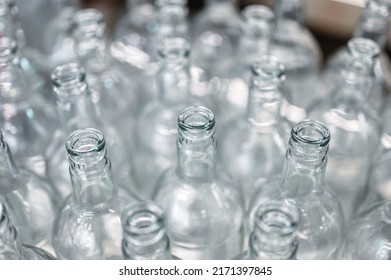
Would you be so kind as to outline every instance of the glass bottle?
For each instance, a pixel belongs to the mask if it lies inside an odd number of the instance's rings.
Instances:
[[[324,182],[324,177],[326,169],[330,136],[330,130],[322,123],[311,120],[305,120],[293,126],[280,179],[273,179],[258,185],[249,207],[249,221],[253,220],[258,206],[264,202],[272,199],[283,200],[294,205],[299,209],[301,216],[297,231],[298,241],[297,259],[330,259],[334,258],[341,241],[344,222],[342,210],[336,195]]]
[[[69,164],[69,173],[71,178],[73,190],[71,195],[67,199],[58,213],[53,228],[53,246],[57,255],[61,259],[122,259],[121,249],[122,231],[120,216],[125,206],[135,202],[136,198],[130,194],[119,192],[113,180],[110,160],[107,156],[105,139],[101,132],[92,128],[85,128],[73,132],[68,138],[66,142]]]
[[[273,35],[273,43],[270,48],[271,54],[279,59],[279,61],[283,62],[287,73],[286,85],[290,92],[291,96],[291,101],[285,104],[283,112],[285,117],[289,120],[292,125],[306,118],[306,107],[313,102],[315,95],[313,89],[316,85],[317,79],[321,64],[322,56],[320,48],[314,37],[304,25],[305,9],[305,0],[276,0],[274,9],[276,17],[276,29]]]
[[[54,256],[40,248],[28,245],[23,244],[18,235],[18,232],[12,224],[8,215],[7,210],[4,204],[0,201],[0,260],[55,260]]]
[[[86,9],[78,11],[74,15],[74,32],[76,52],[80,63],[86,71],[86,77],[91,93],[91,100],[95,104],[99,118],[116,128],[132,148],[133,135],[130,133],[133,125],[134,118],[137,113],[138,108],[143,106],[141,92],[139,92],[137,81],[126,76],[121,67],[116,63],[110,54],[107,41],[104,35],[106,28],[102,12],[95,9]]]
[[[8,209],[11,218],[15,227],[18,231],[21,240],[27,244],[42,246],[48,244],[53,223],[58,207],[55,192],[48,182],[27,169],[15,165],[8,146],[4,139],[0,130],[0,180],[1,184],[0,191],[0,199]]]
[[[49,104],[38,94],[32,90],[24,73],[20,66],[16,42],[8,37],[2,37],[0,42],[0,127],[12,150],[17,161],[23,163],[28,168],[40,175],[45,175],[45,164],[44,151],[49,142],[53,132],[57,126],[57,120],[53,106]]]
[[[286,145],[289,133],[289,124],[280,117],[280,105],[283,98],[282,87],[285,77],[285,73],[284,66],[270,57],[265,57],[261,60],[253,64],[250,90],[248,103],[246,113],[226,124],[218,139],[220,141],[219,150],[220,161],[226,169],[234,177],[240,180],[244,192],[246,203],[250,200],[253,194],[255,180],[260,181],[264,181],[280,174],[286,149]]]
[[[171,254],[171,247],[170,240],[165,227],[165,222],[164,211],[152,201],[142,201],[130,205],[122,214],[123,239],[122,240],[122,251],[125,259],[132,260],[163,260],[178,259]]]
[[[360,38],[352,38],[348,44],[349,58],[340,73],[340,77],[328,99],[318,103],[309,109],[309,117],[325,122],[333,133],[334,141],[330,144],[329,162],[326,174],[326,181],[336,192],[342,206],[346,221],[350,219],[356,212],[366,195],[369,175],[380,140],[380,130],[379,117],[367,101],[373,82],[373,65],[379,53],[379,46],[370,39]]]
[[[209,77],[219,77],[230,59],[234,54],[240,34],[240,17],[238,9],[236,6],[236,0],[206,0],[204,9],[193,19],[191,26],[192,46],[193,50],[192,55],[192,62],[207,71]]]
[[[219,106],[217,109],[217,114],[223,125],[232,119],[244,113],[248,102],[249,91],[248,86],[251,75],[251,65],[259,59],[269,54],[269,48],[272,35],[274,31],[275,23],[274,13],[268,7],[261,5],[248,5],[243,10],[241,14],[242,19],[241,26],[242,31],[235,54],[230,61],[230,65],[226,67],[226,72],[222,74],[222,82]]]
[[[175,163],[176,159],[176,154],[175,145],[177,134],[177,117],[180,111],[191,104],[203,104],[202,100],[193,95],[191,89],[192,81],[188,62],[189,52],[189,46],[186,40],[182,38],[167,38],[160,43],[158,55],[161,62],[161,66],[157,74],[156,80],[158,97],[149,104],[143,108],[141,113],[136,120],[135,130],[134,134],[136,139],[135,142],[138,148],[133,155],[135,172],[136,170],[137,183],[140,193],[143,197],[150,198],[153,192],[153,188],[160,173]]]
[[[369,99],[371,105],[380,110],[384,109],[385,99],[391,89],[391,64],[390,60],[385,52],[385,48],[390,27],[390,20],[389,22],[391,6],[387,1],[379,0],[369,0],[367,2],[360,19],[353,33],[353,37],[358,38],[366,38],[370,39],[378,44],[381,52],[375,63],[374,69],[375,77],[375,83]],[[339,51],[328,60],[325,70],[323,71],[321,83],[324,90],[323,96],[326,96],[332,90],[331,86],[338,80],[340,69],[344,67],[348,59],[349,61],[349,45],[347,47]]]
[[[268,201],[259,205],[256,211],[253,223],[253,230],[249,238],[248,250],[233,259],[250,260],[281,260],[296,259],[296,252],[298,247],[297,234],[297,229],[299,224],[300,216],[299,210],[294,205],[279,201]]]
[[[213,113],[207,108],[200,106],[192,106],[181,111],[178,118],[177,164],[164,172],[160,177],[156,187],[156,191],[153,197],[166,213],[166,226],[171,237],[173,254],[182,259],[230,259],[242,251],[244,232],[244,204],[240,186],[217,166],[216,157],[216,144],[214,136],[215,119]]]
[[[67,158],[65,149],[63,147],[68,135],[75,130],[90,127],[97,128],[105,133],[109,149],[109,155],[116,167],[114,171],[115,178],[119,185],[124,188],[130,190],[134,188],[133,177],[133,169],[131,163],[131,153],[126,143],[114,127],[105,124],[97,115],[93,103],[91,102],[89,88],[85,79],[85,73],[82,67],[75,63],[69,63],[55,68],[52,74],[53,92],[55,96],[57,110],[61,125],[53,135],[51,142],[46,151],[47,165],[47,174],[60,194],[61,200],[65,199],[71,192],[71,184],[68,172],[69,164]]]
[[[363,212],[348,225],[346,230],[339,254],[339,259],[360,260],[391,260],[391,250],[389,245],[391,241],[391,200],[386,200],[375,204],[367,210]]]

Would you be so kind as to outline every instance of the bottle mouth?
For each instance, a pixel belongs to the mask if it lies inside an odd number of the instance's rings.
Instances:
[[[87,157],[90,155],[98,156],[103,158],[105,155],[105,140],[103,134],[99,130],[92,128],[87,128],[81,129],[75,131],[71,133],[66,142],[66,148],[68,152],[69,156],[74,157],[81,157],[79,156]]]
[[[273,11],[269,8],[263,5],[254,4],[252,5],[247,5],[242,12],[242,21],[241,25],[243,30],[251,30],[252,33],[258,33],[262,34],[264,33],[271,34],[275,26],[275,16]]]
[[[0,37],[0,62],[6,62],[11,60],[15,58],[17,51],[17,44],[15,40],[11,38],[6,37],[2,37],[1,39]]]
[[[322,147],[327,147],[329,143],[330,139],[330,131],[325,124],[318,121],[312,120],[305,120],[293,126],[291,132],[291,139],[298,143],[306,144],[307,146]]]
[[[178,117],[178,121],[179,131],[181,135],[190,140],[201,141],[212,136],[214,132],[215,121],[215,117],[212,111],[205,107],[201,106],[192,106],[185,109],[180,113]]]
[[[372,40],[370,39],[358,37],[359,38],[354,38],[348,41],[348,51],[354,60],[355,59],[363,60],[368,62],[372,62],[374,60],[379,56],[380,52],[380,48],[378,44]]]
[[[166,38],[161,41],[159,45],[158,52],[159,55],[161,59],[171,61],[175,61],[183,59],[185,59],[189,56],[190,50],[190,46],[186,39],[179,37],[175,37],[171,38]]]
[[[56,67],[52,72],[51,77],[52,84],[56,87],[61,87],[70,88],[76,85],[85,80],[85,71],[79,64],[75,63],[68,63]]]
[[[102,36],[105,31],[105,23],[103,15],[99,10],[95,9],[82,9],[84,10],[77,11],[74,16],[73,20],[75,25],[75,31],[85,36]]]
[[[187,3],[187,0],[156,0],[155,3],[156,6],[160,8],[161,8],[168,5],[172,5],[186,7]]]

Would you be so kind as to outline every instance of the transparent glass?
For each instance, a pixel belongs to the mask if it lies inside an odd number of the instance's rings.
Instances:
[[[215,120],[213,114],[209,109],[199,106],[191,106],[180,112],[178,119],[177,164],[164,172],[160,177],[153,198],[164,210],[166,214],[166,226],[172,242],[172,253],[182,259],[230,259],[242,251],[245,226],[244,209],[244,203],[240,185],[226,175],[222,169],[217,166],[214,133]]]
[[[294,205],[279,201],[267,201],[258,206],[255,214],[253,224],[253,230],[249,238],[248,247],[249,249],[233,259],[246,260],[281,260],[296,259],[296,253],[298,245],[297,236],[297,229],[299,224],[300,216],[299,210]]]
[[[385,51],[385,47],[390,27],[389,14],[390,16],[391,5],[387,1],[377,0],[368,0],[359,21],[356,26],[353,36],[371,39],[378,44],[381,50],[379,57],[376,60],[374,68],[375,78],[375,83],[368,100],[377,109],[382,110],[385,103],[384,101],[391,89],[391,63],[389,58]],[[332,90],[332,86],[339,78],[339,70],[345,66],[347,60],[349,60],[349,45],[345,48],[340,50],[329,59],[325,69],[322,74],[322,79],[320,82],[324,90],[321,90],[323,96],[326,96]]]
[[[170,240],[165,227],[165,218],[164,211],[152,201],[143,201],[141,202],[135,203],[128,207],[122,214],[123,239],[122,240],[122,251],[125,259],[134,260],[162,260],[179,259],[171,254],[171,247]]]
[[[177,136],[177,117],[180,111],[192,104],[198,105],[205,104],[204,100],[193,94],[191,90],[192,85],[192,81],[188,59],[189,55],[189,45],[185,39],[176,37],[163,40],[159,46],[159,57],[161,65],[156,77],[158,97],[149,104],[143,108],[141,113],[137,119],[134,134],[136,139],[135,142],[138,148],[133,155],[134,165],[136,171],[137,183],[140,193],[143,197],[150,198],[153,192],[154,186],[159,175],[162,171],[176,163],[176,155],[175,144]]]
[[[40,175],[45,174],[45,164],[44,151],[50,140],[51,136],[58,124],[54,108],[47,102],[29,86],[25,73],[20,66],[16,42],[9,38],[3,36],[0,40],[0,94],[1,98],[0,111],[0,127],[12,150],[16,160],[22,163],[28,168]]]
[[[99,118],[116,128],[122,135],[131,148],[133,137],[131,133],[133,122],[139,108],[143,106],[142,96],[139,90],[137,80],[129,78],[123,70],[114,60],[109,51],[107,41],[104,35],[106,29],[102,12],[95,9],[86,9],[78,11],[74,15],[74,34],[76,46],[76,50],[80,63],[86,71],[86,79],[91,92],[91,100],[95,104]]]
[[[342,206],[346,220],[350,220],[366,196],[368,179],[372,164],[378,148],[381,134],[379,117],[367,100],[373,81],[373,65],[379,53],[379,46],[370,39],[360,38],[355,38],[350,40],[348,44],[349,52],[349,58],[343,69],[339,72],[340,76],[339,80],[335,83],[335,87],[328,98],[314,105],[309,111],[309,117],[325,122],[333,134],[333,140],[330,147],[328,166],[326,174],[326,181],[334,190],[337,194]]]
[[[391,167],[391,150],[385,150],[380,157],[375,163],[372,169],[370,178],[369,183],[369,195],[372,195],[372,200],[384,200],[391,199],[391,175],[389,171]]]
[[[5,205],[4,203],[0,202],[0,260],[55,260],[54,256],[44,250],[37,247],[32,246],[23,244],[18,235],[17,231],[11,222]]]
[[[14,225],[18,231],[21,240],[27,244],[42,246],[50,243],[50,235],[56,213],[59,207],[55,192],[49,183],[44,179],[38,176],[32,172],[22,167],[15,165],[8,146],[0,130],[0,199],[7,208]]]
[[[268,56],[258,62],[253,64],[250,90],[248,104],[245,114],[227,123],[225,127],[219,136],[219,159],[221,163],[233,177],[239,179],[243,187],[246,203],[253,197],[255,181],[265,181],[274,177],[280,174],[289,136],[289,126],[287,122],[280,117],[280,105],[283,98],[282,87],[285,77],[285,73],[284,66]]]
[[[228,62],[234,54],[237,47],[237,42],[240,36],[240,16],[234,0],[209,0],[205,2],[206,6],[196,15],[191,24],[192,50],[192,62],[207,71],[209,77],[220,77]]]
[[[276,29],[273,35],[273,42],[270,48],[271,55],[277,57],[279,61],[283,62],[287,73],[286,85],[290,92],[291,96],[291,100],[285,104],[283,112],[285,117],[289,120],[292,125],[305,119],[307,106],[314,100],[316,96],[313,89],[315,88],[322,60],[322,54],[319,46],[315,38],[304,25],[304,20],[305,0],[276,0],[274,9],[276,17]]]
[[[57,110],[61,125],[53,135],[52,139],[46,150],[47,164],[47,177],[51,179],[55,187],[60,194],[60,199],[63,200],[72,192],[68,169],[69,165],[67,160],[66,151],[63,147],[68,135],[75,130],[90,127],[97,128],[105,133],[110,158],[116,167],[113,172],[117,183],[122,188],[130,190],[134,190],[134,177],[131,159],[131,153],[127,143],[118,132],[115,127],[105,124],[97,115],[94,105],[91,101],[89,88],[85,79],[85,73],[82,67],[75,63],[69,63],[55,68],[52,74],[53,92],[55,96]]]
[[[107,156],[105,139],[100,131],[90,128],[75,130],[68,138],[66,142],[66,148],[68,153],[69,169],[73,189],[72,193],[68,198],[58,213],[54,224],[52,241],[55,252],[60,259],[122,259],[121,244],[122,237],[121,214],[125,207],[137,201],[136,197],[130,193],[119,191],[113,180],[110,160]]]
[[[391,200],[386,200],[375,204],[370,208],[362,213],[348,225],[340,251],[339,257],[342,259],[357,260],[391,260],[391,250],[389,245],[391,241]]]
[[[219,106],[216,112],[221,124],[227,123],[232,119],[241,115],[245,112],[248,103],[249,91],[249,83],[251,76],[251,65],[260,58],[268,54],[271,38],[274,31],[275,23],[274,13],[268,7],[261,5],[250,5],[245,7],[241,14],[242,20],[241,24],[242,31],[235,54],[231,57],[229,66],[225,67],[226,71],[222,75],[222,82],[220,95]]]
[[[300,210],[301,218],[297,229],[298,247],[296,255],[297,259],[333,259],[340,244],[344,223],[343,213],[337,197],[333,191],[323,182],[327,163],[327,155],[330,138],[330,130],[322,123],[311,120],[305,120],[292,127],[291,136],[285,158],[284,164],[280,178],[271,180],[257,186],[257,190],[250,204],[249,211],[249,221],[253,220],[257,209],[262,203],[271,199],[283,200],[294,205]]]

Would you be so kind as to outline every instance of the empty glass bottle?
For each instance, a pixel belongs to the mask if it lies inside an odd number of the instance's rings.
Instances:
[[[243,187],[245,198],[247,202],[251,199],[254,191],[254,186],[255,180],[259,180],[264,181],[272,178],[281,172],[289,131],[289,125],[280,116],[280,104],[283,98],[282,87],[285,77],[284,66],[270,57],[266,57],[253,65],[251,83],[248,104],[245,114],[228,123],[219,136],[219,152],[220,161],[230,173],[234,177],[240,180]]]
[[[171,247],[170,240],[165,227],[165,222],[164,211],[152,201],[145,201],[135,203],[128,207],[122,214],[123,239],[122,240],[122,251],[125,259],[134,260],[161,260],[178,259],[171,254]]]
[[[137,180],[137,185],[140,189],[140,194],[144,197],[151,197],[156,180],[161,172],[174,164],[176,160],[176,155],[175,144],[177,136],[177,117],[180,111],[191,104],[202,104],[202,102],[193,95],[191,89],[192,81],[188,64],[189,50],[189,46],[186,40],[182,38],[167,38],[160,43],[158,55],[161,62],[161,66],[156,78],[158,97],[152,102],[144,107],[137,119],[134,134],[136,138],[135,142],[137,147],[133,157]]]
[[[370,39],[360,38],[352,38],[348,44],[349,56],[344,67],[340,72],[340,77],[331,93],[329,98],[314,105],[309,111],[309,117],[325,122],[333,134],[333,141],[330,146],[328,169],[326,173],[326,181],[334,190],[337,194],[342,206],[346,220],[350,219],[354,214],[366,195],[369,174],[380,140],[380,128],[378,116],[367,101],[373,82],[373,65],[379,53],[379,46]]]
[[[249,89],[248,91],[251,74],[251,65],[256,61],[269,54],[269,48],[271,39],[275,26],[275,20],[273,12],[267,7],[262,5],[248,5],[242,12],[242,31],[235,54],[231,59],[226,71],[222,76],[221,96],[217,113],[222,124],[227,122],[236,117],[244,113],[248,103]]]
[[[19,63],[19,59],[16,42],[10,38],[2,37],[0,41],[0,127],[12,150],[17,161],[23,163],[28,168],[41,175],[45,174],[45,166],[44,151],[49,142],[53,132],[57,126],[57,118],[53,107],[48,103],[28,85],[28,81]]]
[[[296,259],[296,253],[298,245],[297,236],[297,229],[299,224],[300,214],[298,209],[293,205],[280,201],[268,201],[258,206],[254,217],[253,226],[253,230],[250,236],[248,247],[249,249],[233,259],[256,260],[281,260]]]
[[[374,205],[370,208],[362,213],[348,225],[343,240],[340,251],[339,258],[344,259],[378,260],[391,260],[391,249],[389,245],[391,241],[391,200],[385,200]]]
[[[324,182],[327,160],[327,155],[330,138],[330,131],[324,124],[311,120],[305,120],[293,126],[280,179],[271,180],[259,185],[249,207],[249,220],[253,220],[258,206],[264,202],[273,199],[284,200],[294,205],[300,210],[301,218],[297,230],[298,242],[297,259],[330,259],[334,258],[342,237],[344,222],[342,210],[336,195]]]
[[[73,131],[66,142],[69,164],[69,170],[73,187],[73,191],[57,215],[53,229],[53,246],[58,257],[62,259],[122,259],[121,249],[122,231],[120,216],[125,206],[135,202],[136,198],[132,195],[124,192],[120,193],[113,180],[110,160],[107,156],[105,139],[100,131],[90,128]]]
[[[317,80],[322,58],[320,47],[314,37],[304,25],[305,7],[305,0],[276,0],[274,9],[276,17],[276,29],[273,35],[273,43],[270,48],[271,54],[279,59],[279,61],[283,62],[287,73],[286,85],[289,89],[291,96],[290,102],[284,104],[283,115],[293,124],[294,124],[306,118],[306,109],[308,105],[312,103],[316,95],[313,90],[316,85]]]
[[[51,260],[56,259],[51,254],[47,252],[42,249],[32,246],[23,244],[18,235],[18,232],[12,224],[8,215],[5,205],[0,201],[0,260]]]
[[[115,128],[102,122],[102,119],[98,118],[90,98],[89,88],[85,79],[85,73],[82,67],[75,63],[68,63],[70,64],[60,65],[54,69],[52,75],[53,91],[55,96],[57,109],[61,125],[54,134],[51,142],[46,151],[47,165],[47,177],[51,179],[54,185],[59,192],[61,200],[65,199],[71,192],[71,185],[68,172],[69,166],[64,145],[68,135],[75,130],[90,127],[97,128],[105,133],[109,150],[109,155],[116,167],[113,172],[118,185],[130,190],[134,188],[133,177],[134,176],[131,161],[131,153],[126,142],[121,137]]]
[[[172,253],[182,259],[229,259],[240,253],[242,249],[244,234],[244,205],[240,185],[230,178],[217,166],[214,133],[215,121],[213,113],[207,108],[199,106],[192,106],[185,109],[178,116],[177,164],[164,172],[157,183],[154,199],[164,210],[166,214],[166,225],[172,241]]]
[[[105,25],[102,12],[95,9],[84,9],[75,13],[74,18],[74,34],[76,42],[76,50],[80,63],[86,71],[86,77],[91,93],[91,100],[95,104],[99,118],[101,118],[103,122],[107,122],[112,126],[116,127],[131,148],[133,136],[130,133],[132,129],[134,118],[138,111],[137,110],[143,105],[137,83],[137,80],[129,79],[119,66],[115,62],[110,54],[104,35],[105,29]]]
[[[26,169],[15,165],[12,158],[9,148],[0,130],[0,199],[6,206],[13,223],[17,230],[22,241],[27,244],[42,246],[50,242],[50,235],[56,213],[58,207],[54,190],[47,181]]]
[[[240,16],[234,0],[205,0],[206,7],[193,19],[191,27],[192,47],[192,62],[207,71],[209,77],[219,77],[230,59],[234,54],[240,34]]]
[[[390,27],[390,16],[391,6],[389,1],[379,0],[369,0],[367,2],[360,19],[354,31],[353,36],[371,39],[379,45],[381,51],[378,59],[376,59],[374,68],[375,78],[375,82],[369,100],[370,103],[378,109],[383,109],[385,103],[384,101],[391,89],[391,63],[389,57],[385,52],[385,48]],[[330,58],[322,75],[322,86],[324,89],[323,95],[327,95],[332,90],[332,86],[339,78],[339,70],[345,66],[347,60],[349,60],[349,45],[347,48],[340,50]]]

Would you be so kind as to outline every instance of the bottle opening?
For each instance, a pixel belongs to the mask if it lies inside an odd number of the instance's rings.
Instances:
[[[194,140],[202,140],[206,138],[209,138],[214,131],[215,122],[215,118],[213,112],[206,107],[198,106],[192,106],[185,109],[179,114],[178,119],[178,123],[180,132],[185,133],[184,137]]]
[[[311,120],[305,120],[293,126],[291,133],[291,138],[296,142],[316,146],[323,147],[328,146],[330,139],[330,132],[328,128],[322,123],[317,121]]]
[[[178,37],[173,37],[175,38],[167,38],[162,40],[159,45],[158,52],[159,56],[163,59],[167,59],[176,61],[177,60],[184,59],[188,57],[190,52],[190,47],[186,39]]]
[[[376,43],[370,39],[358,37],[359,38],[354,38],[348,41],[348,51],[350,55],[354,58],[358,59],[362,59],[368,61],[372,61],[376,59],[379,55],[380,51],[380,49],[377,43]]]
[[[272,33],[272,29],[274,29],[275,25],[275,16],[273,11],[269,8],[263,5],[252,4],[254,5],[249,5],[245,7],[242,13],[242,29],[246,30],[250,30],[253,32],[257,31],[263,31],[259,33]]]
[[[75,13],[74,20],[74,22],[76,26],[76,31],[81,33],[85,35],[93,35],[100,36],[104,34],[105,30],[105,24],[103,14],[99,10],[95,9],[84,9]]]
[[[91,128],[85,128],[87,129],[82,129],[74,131],[69,137],[66,143],[66,147],[68,152],[70,156],[79,156],[91,154],[97,155],[95,153],[104,151],[105,146],[105,142],[103,134],[99,131],[95,129]]]
[[[53,71],[51,75],[51,80],[54,86],[57,87],[70,88],[82,82],[84,82],[85,78],[85,72],[83,68],[79,65],[76,63],[70,63],[62,65],[56,67]]]
[[[187,1],[185,0],[157,0],[155,3],[157,7],[161,8],[168,5],[176,5],[184,7],[186,7],[187,3]]]

